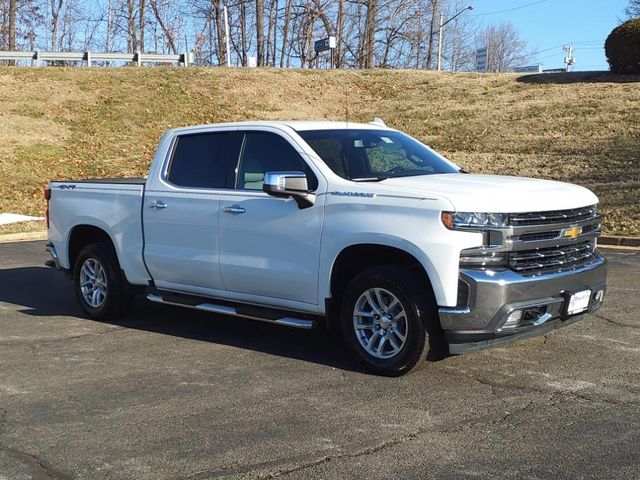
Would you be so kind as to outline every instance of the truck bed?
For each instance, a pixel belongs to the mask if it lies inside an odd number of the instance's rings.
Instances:
[[[58,180],[50,182],[51,196],[49,206],[50,216],[49,240],[57,245],[62,268],[70,268],[68,253],[70,235],[75,227],[89,228],[94,227],[111,234],[111,240],[116,248],[121,266],[129,282],[135,284],[145,284],[149,278],[142,260],[143,240],[142,236],[141,211],[145,185],[145,178],[99,178],[78,180]]]

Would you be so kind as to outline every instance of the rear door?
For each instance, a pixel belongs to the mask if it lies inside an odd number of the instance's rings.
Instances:
[[[319,193],[326,190],[326,182],[321,175],[313,170],[303,157],[293,141],[275,132],[247,130],[237,174],[236,189],[228,191],[221,199],[220,224],[220,268],[225,287],[228,291],[237,293],[239,299],[279,305],[299,306],[317,304],[318,267],[325,195],[318,195],[315,205],[301,210],[292,198],[276,198],[263,192],[262,187],[265,173],[280,171],[304,171],[307,175],[309,187]]]
[[[242,141],[242,134],[234,130],[217,130],[181,135],[176,138],[160,177],[153,180],[146,189],[143,205],[143,220],[145,243],[144,258],[156,285],[160,288],[199,294],[214,294],[223,289],[219,266],[219,243],[218,230],[220,194],[227,187],[233,187],[236,166]]]

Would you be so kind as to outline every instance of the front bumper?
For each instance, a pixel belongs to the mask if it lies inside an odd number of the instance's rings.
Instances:
[[[493,270],[480,270],[464,269],[460,271],[460,289],[462,294],[457,307],[439,309],[440,322],[448,342],[450,354],[457,354],[505,344],[524,338],[542,334],[580,320],[580,314],[570,316],[566,314],[569,293],[589,289],[591,293],[587,312],[595,311],[601,306],[606,284],[606,260],[598,254],[591,264],[569,271],[533,276],[525,276],[507,269]],[[529,312],[529,320],[509,327],[508,318],[515,311]]]

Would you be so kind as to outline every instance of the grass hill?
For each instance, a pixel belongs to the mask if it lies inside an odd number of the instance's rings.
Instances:
[[[375,116],[431,145],[471,172],[509,174],[564,180],[590,187],[601,197],[607,233],[640,235],[640,77],[625,77],[602,73],[580,73],[547,75],[485,74],[459,74],[389,70],[349,71],[253,69],[143,68],[99,69],[71,68],[18,68],[0,67],[0,212],[43,215],[42,189],[49,179],[78,178],[97,176],[137,176],[145,174],[159,138],[165,129],[183,125],[252,119],[344,119],[347,107],[352,121],[370,121]],[[0,233],[19,228],[34,228],[30,226],[4,228]]]

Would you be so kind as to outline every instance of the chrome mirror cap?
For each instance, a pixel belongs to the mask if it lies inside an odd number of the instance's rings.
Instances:
[[[315,203],[315,195],[309,192],[307,178],[304,172],[300,171],[285,171],[281,172],[266,172],[263,184],[263,191],[273,196],[286,198],[293,197],[300,208],[307,208],[311,206]]]

